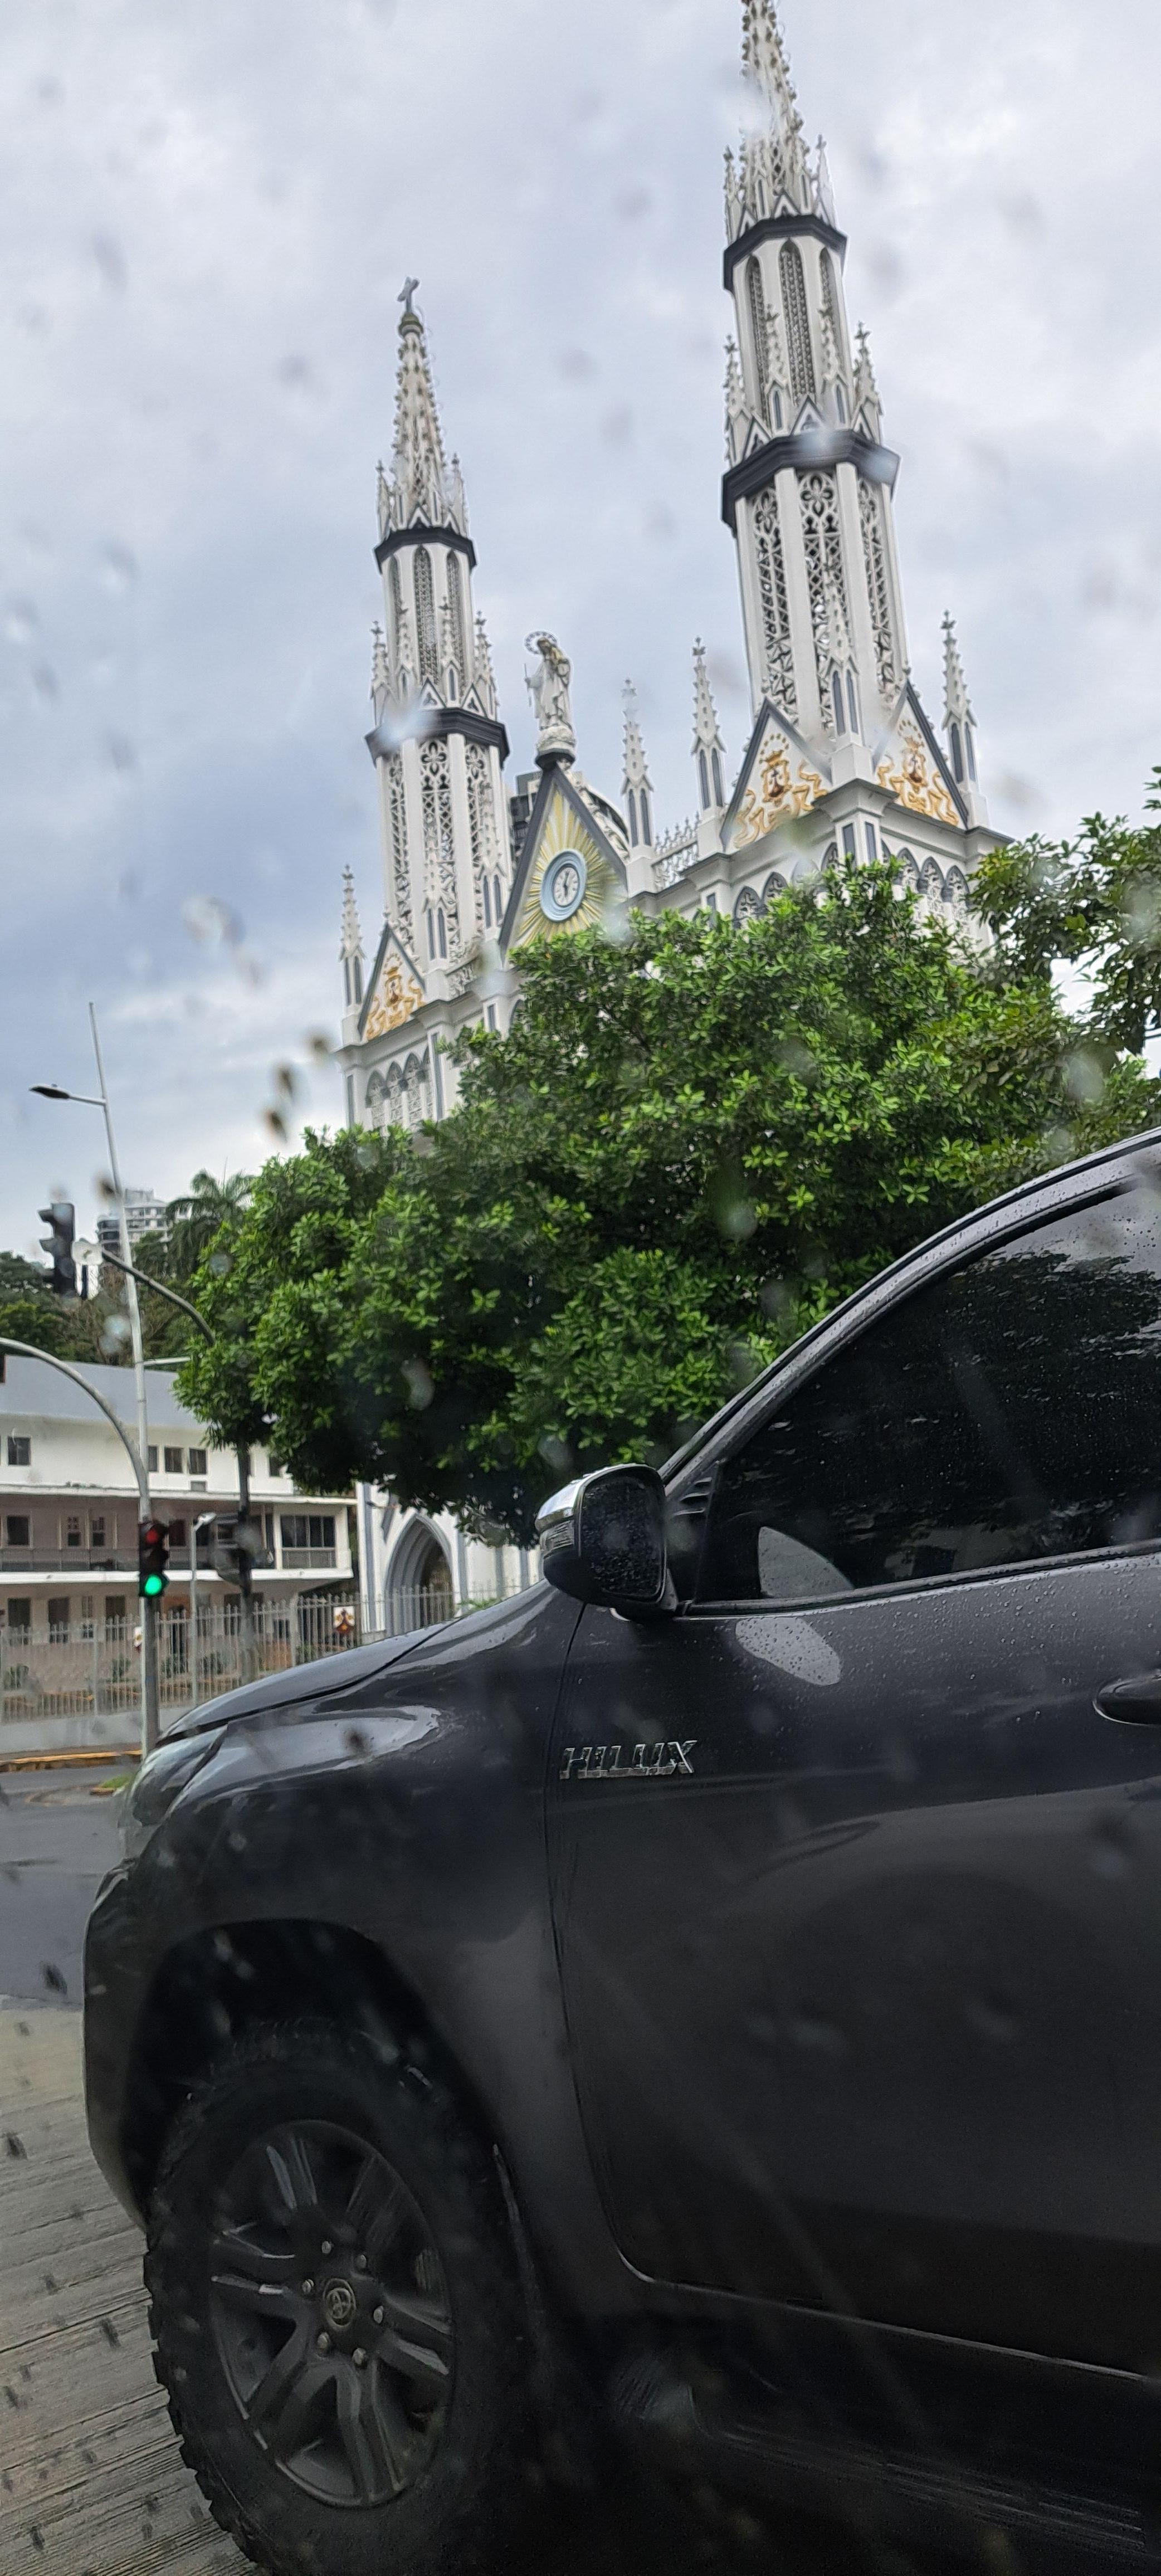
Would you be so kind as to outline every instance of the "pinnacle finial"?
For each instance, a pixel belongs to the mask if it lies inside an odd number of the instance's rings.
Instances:
[[[624,746],[623,789],[626,795],[632,790],[651,787],[639,725],[637,694],[633,682],[626,678],[622,695],[624,723]]]
[[[355,895],[353,873],[348,864],[343,871],[343,895],[341,925],[340,961],[347,961],[364,955]]]
[[[701,785],[701,761],[703,756],[708,765],[706,771],[706,791],[700,796],[703,807],[721,804],[722,796],[712,792],[715,783],[720,787],[724,746],[706,664],[706,648],[699,637],[693,647],[694,705],[694,727],[692,752],[699,765],[699,789]],[[713,765],[715,754],[717,759],[716,772]]]
[[[945,726],[955,723],[971,725],[975,722],[968,694],[959,649],[955,624],[949,610],[942,620],[944,646]]]
[[[403,307],[400,326],[409,321],[418,322],[420,317],[414,312],[413,299],[420,282],[417,277],[407,277],[397,299]]]

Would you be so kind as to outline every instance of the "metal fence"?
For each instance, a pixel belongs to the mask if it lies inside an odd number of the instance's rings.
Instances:
[[[124,1716],[132,1728],[140,1708],[140,1630],[131,1619],[94,1619],[65,1630],[0,1628],[0,1723],[41,1719]],[[479,1601],[454,1604],[444,1586],[396,1592],[387,1599],[385,1627],[362,1634],[357,1600],[305,1595],[283,1602],[255,1598],[253,1612],[257,1673],[262,1675],[346,1651],[356,1644],[412,1632],[487,1605]],[[255,1672],[247,1672],[239,1602],[236,1596],[198,1599],[195,1635],[186,1604],[161,1605],[159,1646],[159,1689],[162,1711],[175,1712],[232,1689]]]

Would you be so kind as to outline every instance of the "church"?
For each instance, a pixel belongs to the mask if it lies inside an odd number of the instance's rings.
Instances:
[[[723,287],[733,306],[726,356],[722,515],[735,543],[751,708],[750,732],[736,776],[729,776],[704,647],[692,642],[692,815],[661,826],[632,692],[626,691],[623,776],[616,799],[586,777],[572,721],[568,653],[551,633],[530,632],[528,681],[537,717],[536,769],[505,786],[508,743],[474,584],[476,563],[459,460],[446,452],[414,279],[403,289],[393,458],[378,476],[378,546],[385,607],[374,633],[368,746],[379,784],[384,892],[382,926],[372,957],[364,950],[352,876],[346,871],[341,922],[342,1066],[348,1125],[412,1127],[447,1114],[457,1093],[447,1046],[472,1022],[503,1032],[519,992],[520,953],[536,940],[570,936],[631,908],[720,911],[741,927],[789,885],[813,881],[841,853],[869,861],[891,854],[926,908],[978,939],[969,893],[975,863],[995,842],[980,784],[975,724],[950,616],[944,619],[944,706],[937,730],[911,680],[892,504],[900,460],[887,443],[866,333],[849,331],[843,280],[846,240],[839,228],[824,144],[809,152],[772,0],[743,0],[742,63],[753,112],[737,153],[725,153]]]

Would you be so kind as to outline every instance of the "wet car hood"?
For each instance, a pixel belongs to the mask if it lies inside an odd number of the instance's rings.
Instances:
[[[272,1713],[324,1695],[329,1703],[340,1701],[346,1692],[353,1692],[421,1646],[428,1646],[441,1629],[429,1627],[322,1658],[241,1685],[187,1711],[165,1730],[162,1740],[167,1743],[246,1718]],[[452,1624],[462,1631],[470,1629],[475,1623],[473,1616]]]

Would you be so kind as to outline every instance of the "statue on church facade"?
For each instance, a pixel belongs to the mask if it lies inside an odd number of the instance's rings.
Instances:
[[[533,671],[525,675],[537,718],[538,732],[536,750],[536,759],[543,767],[555,760],[572,761],[576,756],[576,738],[572,720],[569,690],[572,666],[553,635],[545,632],[530,634],[526,639],[526,648],[539,654],[539,661]]]

